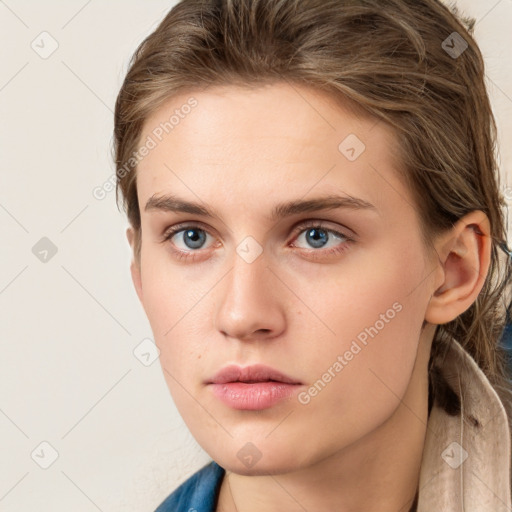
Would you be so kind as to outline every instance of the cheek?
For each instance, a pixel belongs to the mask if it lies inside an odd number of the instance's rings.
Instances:
[[[315,275],[304,273],[297,286],[306,302],[317,315],[317,322],[313,325],[318,325],[318,318],[322,319],[333,334],[332,339],[343,345],[359,335],[362,341],[369,336],[368,331],[374,325],[377,329],[379,338],[387,338],[391,344],[390,333],[399,330],[407,337],[416,332],[416,326],[422,323],[424,314],[427,279],[430,272],[425,263],[419,246],[406,240],[401,245],[397,242],[376,248],[358,251],[345,262],[341,262],[339,268],[333,267],[329,270],[316,271]]]
[[[162,367],[166,369],[181,381],[186,374],[184,368],[193,363],[201,351],[197,349],[198,337],[196,329],[200,320],[201,303],[208,291],[207,283],[196,281],[193,276],[189,276],[181,269],[173,268],[165,258],[161,256],[157,258],[152,255],[143,260],[142,280],[144,308],[153,332],[156,344],[160,351],[160,360]]]
[[[398,259],[396,248],[388,253],[381,251],[378,263],[362,266],[364,273],[331,280],[329,287],[333,290],[332,299],[320,311],[320,315],[337,335],[325,336],[323,349],[310,359],[311,366],[310,383],[318,382],[318,387],[323,390],[310,403],[312,417],[327,415],[336,417],[352,426],[357,432],[374,427],[389,417],[405,394],[414,368],[422,323],[428,298],[426,279],[429,272],[419,251],[414,249],[404,250]],[[329,369],[337,376],[322,389],[324,381],[329,380]],[[315,299],[318,305],[322,304],[318,294]]]
[[[335,343],[318,352],[319,356],[306,356],[309,367],[306,395],[302,395],[299,407],[297,438],[304,431],[316,432],[319,423],[324,427],[317,439],[317,444],[327,451],[350,445],[376,429],[391,417],[406,394],[411,378],[415,362],[419,334],[418,329],[411,326],[410,310],[406,307],[389,315],[387,324],[382,320],[365,322],[365,329],[359,329],[359,325],[351,326],[353,332],[358,331],[358,336],[343,336]],[[343,317],[336,326],[343,332]],[[376,311],[384,313],[388,310],[377,307]]]

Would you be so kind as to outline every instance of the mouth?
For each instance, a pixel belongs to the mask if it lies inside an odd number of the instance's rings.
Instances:
[[[270,408],[293,395],[303,383],[289,376],[270,367],[262,365],[255,365],[243,368],[235,365],[231,365],[222,369],[214,375],[212,379],[205,382],[212,390],[213,394],[226,405],[234,409],[243,410],[261,410]]]

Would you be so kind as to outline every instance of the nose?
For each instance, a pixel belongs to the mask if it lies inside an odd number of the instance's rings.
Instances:
[[[224,335],[228,337],[246,341],[250,340],[274,338],[284,331],[286,322],[285,311],[286,289],[276,275],[276,271],[269,268],[263,252],[256,260],[249,263],[239,256],[235,255],[232,269],[223,281],[223,285],[219,290],[220,296],[216,302],[218,304],[215,314],[215,328]]]

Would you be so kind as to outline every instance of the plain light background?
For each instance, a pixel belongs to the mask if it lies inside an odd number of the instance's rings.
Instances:
[[[0,221],[1,236],[0,297],[0,510],[7,512],[42,511],[94,511],[151,512],[179,484],[210,459],[193,440],[172,402],[157,358],[149,367],[134,355],[146,350],[135,348],[153,335],[132,285],[129,272],[130,252],[125,236],[126,220],[116,207],[114,190],[98,201],[91,192],[115,173],[111,157],[114,103],[133,52],[176,2],[165,0],[34,2],[18,0],[0,1],[1,64],[0,71]],[[512,203],[512,66],[511,47],[512,0],[458,0],[460,10],[478,19],[475,34],[487,64],[487,82],[498,124],[503,190]]]

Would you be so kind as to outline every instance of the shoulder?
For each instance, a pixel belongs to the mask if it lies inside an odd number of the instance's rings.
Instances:
[[[213,461],[200,469],[185,481],[164,500],[157,508],[154,512],[214,512],[218,494],[225,470]]]
[[[435,356],[436,375],[439,389],[434,393],[434,400],[428,420],[419,481],[418,512],[429,512],[433,510],[477,512],[504,510],[512,510],[510,474],[511,446],[511,432],[506,410],[504,404],[488,378],[472,356],[455,338],[451,338]]]

